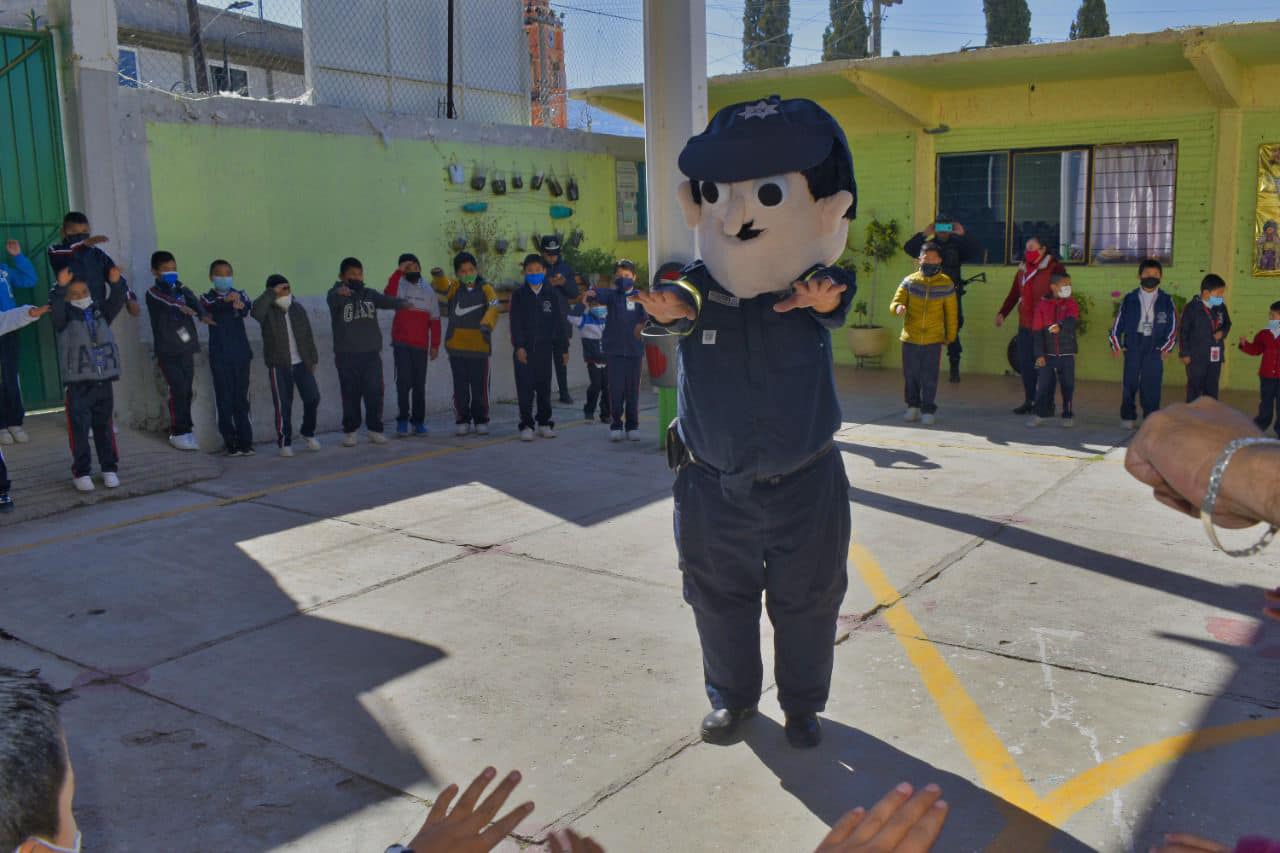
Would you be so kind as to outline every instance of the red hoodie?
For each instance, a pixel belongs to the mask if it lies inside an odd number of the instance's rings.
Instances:
[[[1030,330],[1034,328],[1034,317],[1037,304],[1049,291],[1050,279],[1053,274],[1066,274],[1066,269],[1059,260],[1046,253],[1030,271],[1024,261],[1018,267],[1009,293],[999,311],[1000,316],[1008,317],[1016,303],[1019,310],[1019,327]]]
[[[1240,349],[1247,354],[1262,357],[1258,375],[1263,378],[1272,379],[1280,379],[1280,339],[1268,329],[1264,329],[1256,334],[1252,342],[1241,340]]]
[[[393,321],[392,343],[423,350],[437,351],[441,341],[441,323],[438,299],[429,279],[423,277],[417,285],[405,281],[402,286],[402,273],[397,269],[389,278],[385,293],[389,296],[409,300],[410,306],[396,310]]]

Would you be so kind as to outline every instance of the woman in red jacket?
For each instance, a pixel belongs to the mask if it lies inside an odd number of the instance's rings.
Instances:
[[[1047,250],[1041,238],[1031,237],[1026,241],[1022,264],[1018,267],[1009,293],[995,318],[995,325],[1000,328],[1016,304],[1019,315],[1019,327],[1017,337],[1018,363],[1024,386],[1024,403],[1013,412],[1024,416],[1034,411],[1038,376],[1035,360],[1033,327],[1036,307],[1049,291],[1051,277],[1056,274],[1066,275],[1066,268]],[[1054,388],[1049,388],[1050,399]]]

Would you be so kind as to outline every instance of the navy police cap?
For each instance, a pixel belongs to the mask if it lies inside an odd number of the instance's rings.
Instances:
[[[856,194],[852,160],[845,134],[834,118],[811,99],[771,97],[723,107],[714,115],[705,131],[689,139],[679,156],[678,165],[682,173],[692,179],[725,182],[743,181],[807,169],[820,163],[830,154],[834,143],[838,144],[842,178],[849,185],[840,187]]]

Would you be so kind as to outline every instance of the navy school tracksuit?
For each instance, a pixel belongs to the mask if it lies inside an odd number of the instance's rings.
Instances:
[[[1171,351],[1177,340],[1178,318],[1175,305],[1170,295],[1157,288],[1154,303],[1149,311],[1144,311],[1139,288],[1125,295],[1113,324],[1110,340],[1113,350],[1124,350],[1124,365],[1121,416],[1122,420],[1133,421],[1137,419],[1136,398],[1140,398],[1144,416],[1149,416],[1160,408],[1163,376],[1163,358]]]
[[[682,281],[661,288],[680,295],[699,315],[667,326],[669,332],[683,336],[679,344],[678,428],[672,436],[686,447],[674,486],[676,535],[685,599],[693,608],[703,651],[706,691],[713,708],[746,709],[759,702],[763,675],[759,639],[761,593],[775,631],[775,673],[781,706],[789,715],[822,711],[829,694],[837,616],[846,588],[850,521],[849,486],[842,459],[832,440],[841,423],[833,373],[829,330],[843,325],[856,288],[851,274],[835,268],[822,273],[848,286],[836,311],[822,316],[807,308],[779,314],[772,309],[780,297],[772,293],[741,300],[719,286],[700,262],[684,270]]]
[[[327,299],[330,311],[336,363],[343,406],[343,432],[349,434],[357,431],[361,423],[361,408],[363,403],[365,425],[370,433],[383,433],[384,384],[382,360],[382,337],[377,315],[378,309],[391,310],[408,304],[403,300],[389,296],[369,286],[352,287],[350,283],[339,281],[330,289]],[[345,285],[353,292],[344,297],[337,291]]]
[[[1187,383],[1186,400],[1189,404],[1203,395],[1218,399],[1221,373],[1226,351],[1228,336],[1232,325],[1226,304],[1210,307],[1198,295],[1189,301],[1184,310],[1179,326],[1179,352],[1181,357],[1190,357],[1190,363],[1186,365]]]
[[[108,285],[108,297],[103,303],[96,300],[88,310],[78,309],[65,301],[66,288],[55,286],[50,295],[51,315],[57,338],[60,373],[66,389],[65,407],[69,438],[73,458],[72,475],[77,478],[90,475],[92,461],[89,435],[91,430],[101,472],[118,471],[118,454],[112,422],[113,384],[120,376],[120,353],[109,325],[124,307],[127,299],[127,287],[122,280],[114,286]]]
[[[557,352],[565,351],[568,327],[566,298],[560,288],[545,283],[536,291],[526,282],[512,294],[509,316],[515,377],[520,414],[519,430],[530,429],[536,426],[554,426],[550,396],[553,367]],[[513,352],[524,349],[528,360],[522,364]]]
[[[639,392],[644,345],[635,331],[646,322],[647,316],[643,307],[627,298],[637,293],[634,285],[625,291],[616,287],[611,290],[597,289],[597,300],[608,307],[608,314],[603,339],[603,347],[607,359],[609,396],[613,430],[637,431]]]
[[[251,311],[251,300],[244,291],[234,290],[223,293],[212,289],[202,296],[202,307],[215,323],[209,328],[208,353],[215,395],[217,425],[228,452],[243,452],[253,450],[253,439],[249,399],[250,369],[253,353],[246,333],[244,319]],[[242,306],[237,309],[229,299],[233,296],[238,297]]]
[[[199,352],[200,345],[193,317],[183,313],[182,308],[190,308],[199,316],[204,316],[204,308],[199,298],[188,288],[179,281],[170,285],[158,279],[145,296],[152,330],[154,351],[161,371],[169,387],[170,437],[186,435],[193,431],[191,410],[193,397],[194,369],[194,355]]]
[[[603,339],[607,318],[607,307],[599,306],[604,316],[599,316],[588,306],[578,305],[570,309],[570,326],[579,330],[584,362],[587,368],[590,383],[584,408],[584,416],[589,420],[594,419],[598,404],[601,422],[610,421],[610,407],[607,362],[603,346]]]

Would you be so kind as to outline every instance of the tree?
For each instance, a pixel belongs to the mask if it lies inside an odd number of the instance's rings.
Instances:
[[[748,71],[787,66],[790,60],[791,35],[789,31],[790,0],[745,0],[743,16],[743,65]]]
[[[1076,39],[1102,37],[1110,35],[1109,22],[1105,0],[1083,0],[1076,17],[1071,26],[1069,35],[1070,39]]]
[[[869,56],[868,43],[868,26],[863,2],[859,0],[852,2],[845,0],[829,0],[831,22],[824,31],[822,61],[863,58]]]
[[[1031,13],[1026,0],[983,0],[983,7],[986,18],[987,34],[987,46],[1003,46],[1029,43],[1031,34]]]

